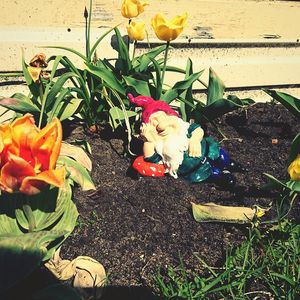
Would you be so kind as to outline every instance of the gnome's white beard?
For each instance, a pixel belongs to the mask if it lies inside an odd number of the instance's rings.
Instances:
[[[189,126],[189,123],[183,121],[182,119],[178,118],[178,129],[177,133],[175,133],[163,139],[156,142],[155,147],[156,152],[162,157],[163,162],[167,168],[168,173],[173,177],[177,179],[177,171],[183,160],[184,156],[184,151],[188,150],[188,139],[187,135]]]

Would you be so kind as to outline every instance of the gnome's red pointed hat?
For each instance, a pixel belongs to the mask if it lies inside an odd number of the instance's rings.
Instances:
[[[142,115],[142,122],[146,124],[149,120],[150,116],[154,113],[159,111],[163,111],[167,114],[169,115],[173,115],[179,117],[178,113],[174,110],[166,103],[160,100],[154,100],[153,98],[146,96],[141,95],[136,97],[133,97],[133,95],[129,93],[128,97],[131,103],[136,105],[142,107],[143,110]]]

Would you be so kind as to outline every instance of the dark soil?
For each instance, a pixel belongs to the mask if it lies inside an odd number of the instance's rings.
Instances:
[[[74,258],[79,255],[91,256],[103,264],[109,275],[109,287],[104,295],[104,299],[155,299],[147,290],[153,288],[153,277],[161,267],[178,265],[181,258],[185,263],[188,270],[201,271],[201,266],[194,254],[198,253],[210,266],[222,266],[227,247],[241,243],[245,238],[247,230],[246,225],[237,225],[221,223],[197,223],[192,217],[191,202],[199,203],[214,202],[218,204],[240,206],[267,205],[278,196],[275,192],[266,191],[261,188],[267,181],[263,173],[268,173],[282,179],[286,178],[286,161],[291,142],[300,128],[295,118],[281,105],[257,104],[244,111],[239,111],[229,114],[218,120],[217,124],[228,139],[221,142],[222,147],[226,149],[232,158],[250,170],[244,174],[236,174],[237,186],[233,191],[227,191],[211,183],[192,184],[181,179],[177,179],[167,176],[160,178],[136,178],[129,173],[130,159],[123,155],[123,141],[117,136],[103,131],[98,135],[87,135],[78,127],[70,135],[69,139],[81,138],[86,140],[91,144],[93,167],[92,176],[96,186],[96,191],[82,192],[78,189],[75,193],[75,200],[80,214],[78,226],[64,244],[61,253],[63,258]],[[209,125],[206,132],[220,142],[222,138],[215,128]],[[299,223],[299,206],[293,214]],[[272,217],[271,212],[267,217]]]

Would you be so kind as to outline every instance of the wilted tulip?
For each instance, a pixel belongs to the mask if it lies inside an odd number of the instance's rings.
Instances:
[[[290,164],[288,168],[288,172],[292,180],[299,181],[300,179],[300,154],[298,154],[296,159]]]
[[[121,8],[121,12],[124,17],[130,19],[136,17],[143,12],[144,12],[144,6],[148,5],[148,2],[144,2],[142,3],[138,0],[123,0]]]
[[[187,13],[183,14],[185,15],[175,17],[170,21],[166,20],[164,16],[160,14],[158,14],[152,19],[151,24],[153,28],[158,39],[169,42],[176,39],[181,33],[182,32],[186,22],[187,17]]]
[[[0,125],[0,156],[1,160],[0,165],[0,188],[9,193],[20,192],[29,195],[33,195],[39,193],[43,188],[49,184],[57,187],[61,187],[64,181],[65,175],[65,168],[56,169],[56,162],[59,155],[62,141],[62,129],[60,121],[56,118],[44,128],[40,129],[36,126],[32,115],[28,114],[16,120],[11,124]]]
[[[27,69],[33,81],[36,82],[39,80],[40,75],[42,71],[42,69],[46,68],[48,65],[45,54],[41,53],[36,55],[31,59],[31,60]]]
[[[128,37],[129,35],[130,40],[141,41],[145,38],[146,31],[145,30],[145,23],[143,22],[137,22],[131,21],[131,22],[127,27]]]

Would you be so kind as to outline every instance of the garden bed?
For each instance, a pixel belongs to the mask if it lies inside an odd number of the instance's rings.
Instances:
[[[123,156],[124,151],[122,136],[104,129],[97,135],[86,134],[81,127],[74,128],[68,137],[70,141],[76,139],[85,139],[90,143],[92,150],[93,171],[92,175],[97,191],[83,192],[78,189],[75,193],[75,201],[80,215],[77,228],[63,245],[61,253],[63,258],[73,258],[79,255],[88,255],[100,261],[109,273],[108,289],[104,294],[104,299],[118,299],[116,295],[120,292],[120,299],[152,299],[152,295],[147,296],[147,290],[153,289],[153,278],[160,268],[179,265],[181,258],[186,265],[187,270],[204,271],[195,256],[196,252],[209,266],[222,266],[227,247],[240,244],[246,237],[247,226],[221,223],[198,223],[193,219],[190,202],[199,203],[213,202],[217,204],[239,206],[268,205],[278,194],[261,189],[267,180],[263,173],[268,173],[280,178],[286,178],[286,161],[292,140],[300,129],[294,116],[281,105],[257,104],[245,110],[227,114],[216,123],[228,139],[221,143],[233,159],[239,162],[249,170],[245,174],[236,174],[237,186],[233,191],[227,191],[211,183],[191,184],[181,179],[175,179],[169,176],[158,178],[139,178],[130,171],[130,159]],[[215,128],[209,124],[207,132],[218,140],[223,139]],[[292,215],[299,222],[299,205],[295,205]],[[141,144],[135,140],[134,147],[137,154],[141,149]],[[274,217],[276,212],[268,212],[266,218]]]

